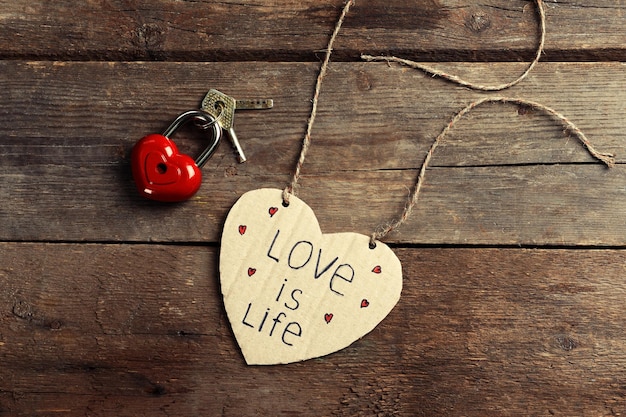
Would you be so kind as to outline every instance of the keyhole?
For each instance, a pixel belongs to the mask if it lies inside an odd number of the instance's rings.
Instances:
[[[164,163],[161,163],[157,164],[157,172],[160,174],[165,174],[167,171],[167,165]]]

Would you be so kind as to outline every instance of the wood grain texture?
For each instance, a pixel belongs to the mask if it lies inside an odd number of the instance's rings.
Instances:
[[[295,164],[310,105],[308,99],[318,64],[298,63],[55,63],[6,61],[1,63],[0,82],[6,92],[0,99],[0,110],[6,123],[0,125],[0,153],[5,164],[0,189],[5,202],[0,209],[0,238],[6,240],[45,240],[218,242],[225,214],[240,194],[257,187],[285,188]],[[389,242],[421,244],[592,245],[622,246],[626,235],[624,173],[621,164],[610,171],[592,160],[579,143],[556,122],[534,110],[504,105],[491,105],[479,108],[457,126],[436,154],[419,204],[410,221],[389,238]],[[351,230],[366,234],[400,214],[428,146],[453,114],[480,95],[401,67],[367,63],[334,63],[324,86],[312,146],[306,160],[299,195],[314,208],[326,233]],[[250,162],[237,165],[227,142],[203,168],[204,178],[200,193],[185,205],[156,205],[140,198],[134,189],[127,156],[133,144],[146,133],[160,131],[180,112],[197,107],[206,90],[216,86],[236,97],[273,97],[276,104],[274,110],[237,113],[236,129]],[[583,129],[598,149],[615,153],[622,164],[626,152],[622,119],[625,110],[625,64],[542,63],[524,84],[506,94],[543,102],[566,115]],[[488,70],[496,79],[517,70],[519,64],[456,64],[450,69],[476,77]],[[202,138],[189,131],[176,137],[180,148],[193,155],[202,148]],[[245,71],[250,75],[242,80],[239,74]]]
[[[619,415],[626,405],[626,339],[623,331],[626,255],[622,250],[427,249],[396,249],[404,268],[405,283],[401,302],[377,329],[344,351],[304,363],[273,367],[246,367],[225,319],[217,282],[216,248],[199,246],[45,244],[1,244],[0,343],[4,366],[0,378],[0,410],[7,415],[213,415],[234,416],[253,415],[424,416],[439,415]]]
[[[591,159],[568,131],[534,109],[503,105],[481,106],[459,123],[435,154],[419,203],[409,221],[387,239],[403,264],[404,288],[399,304],[376,330],[341,352],[295,365],[269,367],[246,367],[224,314],[217,273],[221,226],[230,207],[243,192],[260,187],[282,188],[288,184],[300,148],[320,59],[344,1],[83,0],[0,0],[0,416],[468,416],[626,416],[626,339],[624,332],[626,285],[626,199],[624,114],[626,107],[626,4],[621,0],[544,1],[548,27],[545,53],[527,80],[502,95],[538,101],[559,111],[580,127],[600,151],[616,153],[618,165],[610,171]],[[428,146],[454,114],[473,101],[484,96],[400,66],[360,62],[360,53],[389,54],[422,61],[475,82],[498,84],[517,77],[534,55],[539,35],[533,0],[359,0],[350,12],[336,43],[298,193],[315,211],[324,232],[354,231],[366,234],[400,214]],[[141,200],[134,189],[127,157],[133,144],[146,133],[162,131],[177,114],[197,107],[208,88],[216,88],[237,98],[274,98],[274,110],[238,113],[235,127],[250,162],[238,165],[227,143],[203,167],[203,185],[196,197],[184,204],[168,205]],[[202,149],[205,139],[189,127],[174,137],[182,151],[194,155]]]
[[[241,1],[190,1],[100,0],[76,3],[68,0],[21,2],[2,0],[0,4],[0,58],[76,60],[167,60],[174,61],[271,60],[317,60],[316,53],[324,48],[343,1],[337,0],[322,2],[317,0],[269,2]],[[491,0],[478,3],[465,0],[370,0],[356,3],[337,42],[336,59],[354,59],[364,52],[402,54],[407,58],[433,61],[468,60],[530,60],[534,55],[538,37],[538,26],[533,4],[531,0]],[[625,60],[624,4],[618,0],[545,2],[549,31],[545,60]]]

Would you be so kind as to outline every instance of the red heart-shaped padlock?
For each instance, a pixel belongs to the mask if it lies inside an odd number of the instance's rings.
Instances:
[[[131,154],[131,161],[132,173],[139,193],[147,198],[164,202],[178,202],[191,198],[201,186],[202,176],[200,169],[215,150],[219,144],[222,130],[216,118],[201,110],[191,110],[179,115],[162,134],[149,134],[136,143]],[[195,160],[184,154],[180,154],[177,147],[170,137],[178,128],[191,121],[195,122],[197,126],[210,134],[209,144]]]
[[[201,185],[202,175],[199,168],[191,157],[179,153],[178,148],[172,140],[165,136],[158,134],[149,134],[135,144],[131,156],[132,173],[139,193],[150,199],[165,202],[174,202],[183,201],[194,195]]]

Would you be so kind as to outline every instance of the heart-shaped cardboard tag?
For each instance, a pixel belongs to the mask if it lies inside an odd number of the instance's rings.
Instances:
[[[399,300],[402,287],[402,272],[400,262],[391,249],[380,242],[371,250],[369,236],[353,233],[322,234],[317,220],[311,208],[295,196],[291,196],[289,206],[283,206],[282,191],[275,189],[260,189],[245,193],[231,209],[225,222],[220,253],[220,278],[225,307],[233,331],[247,363],[253,365],[285,364],[322,356],[341,350],[373,330],[389,313]]]

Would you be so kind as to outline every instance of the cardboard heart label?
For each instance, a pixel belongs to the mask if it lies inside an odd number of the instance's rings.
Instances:
[[[322,234],[317,220],[311,208],[295,196],[290,196],[290,204],[285,207],[282,203],[282,191],[275,189],[259,189],[244,194],[231,209],[224,225],[219,262],[221,289],[227,314],[233,331],[246,361],[250,365],[284,364],[323,356],[345,348],[371,331],[386,317],[399,300],[402,287],[402,272],[400,262],[391,249],[380,242],[371,250],[368,236],[354,233]]]

